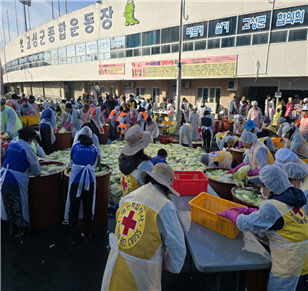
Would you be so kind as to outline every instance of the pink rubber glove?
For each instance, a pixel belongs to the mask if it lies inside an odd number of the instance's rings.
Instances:
[[[242,163],[238,165],[238,166],[233,169],[229,170],[228,173],[232,173],[233,174],[237,172],[237,170],[246,165],[245,162],[242,162]]]
[[[218,216],[224,217],[230,220],[236,225],[236,221],[238,217],[241,214],[232,210],[228,209],[229,210],[225,210],[220,213],[217,213]]]
[[[248,176],[254,176],[258,175],[261,169],[256,169],[254,170],[249,170],[248,172]]]
[[[242,147],[242,142],[240,140],[238,143],[238,149],[241,149]]]
[[[254,212],[260,210],[256,208],[239,207],[233,207],[228,209],[231,210],[237,211],[238,214],[243,214],[248,215]]]
[[[73,125],[68,122],[66,122],[63,127],[68,131],[69,131],[72,126]]]

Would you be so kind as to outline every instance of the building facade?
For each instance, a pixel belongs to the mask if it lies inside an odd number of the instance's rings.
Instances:
[[[3,80],[7,90],[44,97],[76,98],[86,92],[93,94],[103,93],[134,94],[160,102],[163,97],[174,98],[176,94],[176,85],[179,43],[180,1],[121,0],[115,1],[104,1],[70,13],[39,26],[21,35],[7,44],[1,52]],[[281,91],[285,97],[298,94],[302,97],[308,97],[308,44],[307,40],[308,22],[308,8],[307,1],[242,1],[206,1],[186,0],[183,22],[182,37],[182,84],[181,97],[186,97],[193,105],[204,99],[215,107],[218,103],[226,108],[234,95],[256,98],[262,103],[266,95]]]

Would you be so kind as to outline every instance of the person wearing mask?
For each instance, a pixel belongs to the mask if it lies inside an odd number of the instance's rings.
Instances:
[[[164,149],[159,149],[157,153],[157,156],[152,158],[152,162],[153,166],[154,166],[159,163],[163,163],[167,164],[167,161],[166,160],[168,155],[166,150]]]
[[[161,163],[157,163],[154,167],[152,172],[142,170],[141,177],[144,185],[121,199],[117,213],[117,221],[115,232],[110,234],[109,241],[111,249],[108,259],[104,274],[101,290],[161,290],[162,262],[164,255],[167,269],[173,273],[180,273],[186,256],[186,248],[183,230],[180,224],[175,206],[172,201],[167,198],[170,194],[180,196],[172,187],[175,175],[172,169],[167,164]],[[128,224],[131,220],[134,224]],[[137,238],[132,240],[129,238]]]
[[[288,162],[282,166],[282,169],[287,173],[290,183],[294,185],[293,186],[301,189],[302,183],[304,179],[308,174],[308,168],[293,162]]]
[[[143,185],[143,183],[140,177],[141,172],[144,170],[152,171],[153,166],[151,161],[151,157],[145,154],[144,150],[148,145],[151,139],[151,133],[143,131],[139,125],[135,125],[128,129],[125,135],[125,139],[126,143],[122,149],[119,158],[119,167],[121,174],[120,181],[121,181],[123,197]]]
[[[213,128],[215,124],[215,122],[214,118],[211,114],[211,108],[209,107],[205,110],[204,115],[201,119],[201,130],[203,142],[203,147],[205,148],[206,152],[209,152],[210,151],[213,135]]]
[[[252,104],[252,108],[248,111],[247,118],[247,120],[252,120],[254,124],[255,123],[257,128],[261,128],[260,127],[262,123],[262,114],[261,110],[258,106],[258,102],[256,101],[254,101],[250,104]]]
[[[4,157],[1,170],[1,218],[4,220],[9,222],[9,235],[17,235],[20,239],[26,232],[30,222],[30,217],[28,199],[28,191],[29,175],[40,176],[40,166],[38,163],[37,158],[30,144],[36,136],[35,131],[29,127],[24,127],[18,131],[19,139],[10,143],[7,148]]]
[[[233,174],[236,173],[239,168],[246,165],[250,165],[251,169],[248,172],[248,176],[254,176],[258,175],[261,169],[267,165],[271,165],[274,163],[274,159],[270,151],[262,142],[258,140],[257,136],[250,132],[246,131],[240,136],[240,141],[243,145],[247,152],[244,158],[244,161],[236,167],[229,172]]]
[[[305,158],[308,158],[308,144],[306,140],[294,126],[289,124],[285,126],[284,126],[282,130],[282,137],[284,138],[285,142],[285,148],[288,148],[295,153]]]
[[[21,116],[20,107],[20,102],[19,104],[20,96],[19,98],[16,94],[12,94],[11,97],[11,99],[6,102],[6,106],[7,105],[14,109],[20,119]]]
[[[62,122],[63,126],[67,131],[71,131],[72,133],[72,134],[73,139],[75,135],[78,130],[80,130],[82,123],[81,118],[78,113],[73,107],[71,103],[67,103],[66,106],[66,111],[64,115],[63,114]]]
[[[148,117],[144,107],[141,107],[140,110],[140,112],[139,112],[137,121],[140,125],[142,129],[142,130],[146,130],[146,125],[147,117]]]
[[[81,118],[82,123],[84,124],[89,122],[90,120],[90,116],[89,105],[87,104],[85,104],[81,109],[80,108],[78,113]]]
[[[159,136],[159,129],[155,120],[154,121],[151,117],[147,117],[146,127],[146,131],[150,132],[151,134],[152,139],[153,137],[153,142],[155,143]]]
[[[230,103],[229,108],[229,114],[232,115],[236,114],[237,113],[236,110],[236,102],[237,96],[233,96],[233,98]]]
[[[241,115],[236,115],[234,118],[233,134],[239,135],[240,136],[244,130],[245,125],[245,121],[243,116]]]
[[[65,219],[69,221],[70,228],[69,235],[69,242],[74,245],[76,238],[76,228],[79,212],[80,204],[82,200],[83,216],[79,218],[83,218],[84,228],[84,240],[87,244],[89,238],[91,223],[95,211],[96,189],[95,167],[97,162],[98,154],[96,147],[93,145],[92,132],[89,127],[84,127],[78,138],[78,142],[74,144],[71,150],[71,168],[68,191],[65,210]]]
[[[192,127],[192,140],[194,141],[198,141],[199,139],[199,135],[198,131],[199,125],[199,117],[197,112],[198,108],[197,106],[194,106],[192,111],[189,113],[189,117],[188,120]]]
[[[44,151],[47,155],[51,154],[53,151],[53,145],[56,139],[54,134],[54,130],[56,126],[56,117],[54,112],[51,107],[47,106],[43,111],[40,118],[39,131],[42,144],[42,147]]]
[[[260,172],[259,177],[262,184],[261,189],[262,196],[266,199],[261,204],[259,209],[236,207],[225,210],[219,214],[217,214],[230,220],[242,231],[256,233],[265,233],[269,241],[272,260],[272,265],[267,288],[268,291],[274,291],[278,290],[285,291],[296,290],[301,275],[306,275],[308,272],[308,233],[307,228],[308,214],[308,204],[304,192],[290,184],[286,172],[276,166],[266,165]]]
[[[129,97],[128,105],[131,111],[133,108],[137,109],[137,103],[135,99],[134,100],[134,95],[132,94],[130,94]]]
[[[201,119],[204,115],[205,110],[206,112],[207,106],[205,104],[205,99],[202,99],[201,102],[201,104],[199,108],[197,114],[198,112],[199,118],[199,124],[201,124]]]
[[[290,162],[295,163],[308,169],[308,164],[303,161],[299,158],[297,154],[294,153],[294,152],[287,148],[280,148],[275,154],[275,161],[273,165],[282,168],[285,164]]]
[[[301,111],[301,115],[302,117],[300,123],[300,132],[303,137],[304,137],[307,142],[308,140],[308,105],[303,106],[303,107]]]
[[[33,109],[33,114],[34,116],[38,116],[40,111],[38,106],[35,102],[36,99],[35,98],[32,94],[31,96],[30,94],[28,102]]]
[[[293,98],[291,97],[288,98],[288,103],[286,104],[286,108],[285,117],[290,117],[288,118],[292,119],[292,113],[294,109],[294,107]]]
[[[191,149],[192,147],[192,127],[189,123],[185,123],[180,127],[179,136],[179,144],[182,145],[188,145]]]
[[[216,167],[230,169],[236,166],[236,161],[233,157],[231,153],[224,151],[217,151],[215,152],[207,153],[201,156],[200,162],[206,166],[207,167]]]
[[[26,98],[22,98],[21,101],[20,112],[21,110],[21,116],[35,115],[34,114],[34,109],[31,104],[29,104],[27,99]]]
[[[238,145],[239,138],[238,136],[234,136],[234,138],[232,137],[233,135],[231,131],[227,131],[225,132],[218,132],[215,136],[217,146],[219,150],[224,150],[222,149],[226,147],[226,142],[227,138],[231,136],[232,138],[233,144],[237,143]]]
[[[169,98],[167,101],[167,113],[168,119],[169,121],[173,121],[174,109],[173,104],[172,106],[172,102]]]
[[[239,138],[240,137],[236,136],[227,135],[224,140],[223,148],[227,150],[230,150],[232,148],[239,148]]]
[[[1,130],[2,138],[5,139],[12,139],[17,136],[17,131],[22,128],[22,123],[14,109],[13,110],[10,106],[6,105],[6,102],[4,98],[1,98],[1,111],[0,115],[1,123]]]

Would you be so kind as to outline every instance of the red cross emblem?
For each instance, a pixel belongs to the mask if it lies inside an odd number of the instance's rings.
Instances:
[[[137,221],[133,219],[135,212],[135,211],[130,210],[129,214],[128,216],[124,216],[121,223],[124,227],[123,231],[123,235],[127,236],[129,229],[135,230],[135,226],[136,228]]]
[[[123,175],[121,182],[122,187],[125,192],[127,188],[127,184],[125,180],[125,178]]]
[[[298,213],[302,218],[304,215],[300,209],[299,207],[296,207],[292,209],[293,213],[297,215]]]

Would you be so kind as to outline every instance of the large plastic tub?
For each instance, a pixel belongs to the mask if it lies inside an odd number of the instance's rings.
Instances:
[[[224,120],[223,123],[223,130],[226,131],[230,131],[228,130],[232,131],[233,130],[233,126],[234,122],[229,120]]]
[[[237,164],[241,164],[242,163],[244,158],[244,154],[245,152],[238,150],[234,148],[230,148],[232,149],[229,149],[229,151],[235,159],[237,163]]]
[[[70,132],[66,132],[64,133],[55,133],[56,140],[54,144],[54,147],[55,151],[59,150],[63,150],[69,148],[71,148],[72,144],[72,133]]]
[[[238,188],[242,188],[240,187],[235,187],[231,189],[232,199],[235,202],[248,207],[255,208],[259,208],[259,206],[252,204],[246,201],[242,200],[238,197],[236,196],[235,191]],[[260,191],[260,187],[258,186],[253,185],[249,186],[252,187],[258,190],[259,193]]]
[[[33,228],[45,228],[59,224],[63,220],[63,216],[64,210],[61,201],[63,193],[63,181],[62,179],[63,171],[60,171],[47,175],[36,177],[30,176],[28,189],[29,195],[30,224]],[[65,166],[65,164],[58,162],[41,162],[40,165],[49,165],[54,164],[61,165]]]
[[[109,125],[107,123],[104,127],[104,134],[100,134],[99,139],[99,144],[106,144],[108,140]]]
[[[235,183],[223,182],[213,179],[212,179],[208,177],[209,184],[219,196],[225,199],[232,201],[232,196],[231,192],[232,188],[236,186],[236,184]],[[221,168],[208,168],[204,170],[204,174],[207,171],[221,169],[227,171],[231,169]]]
[[[175,171],[175,178],[173,183],[173,187],[180,195],[187,196],[193,196],[197,195],[202,192],[207,192],[208,183],[208,179],[204,174],[203,172],[199,171]]]
[[[92,227],[98,227],[106,223],[108,219],[108,202],[110,182],[110,177],[112,170],[108,165],[103,165],[108,168],[108,172],[105,173],[96,177],[96,196],[95,211],[94,218],[92,223]],[[67,193],[70,171],[69,169],[64,172],[66,183],[66,191],[62,200],[66,202]],[[79,221],[78,226],[83,229],[83,224]]]
[[[232,207],[236,207],[238,206],[243,207],[242,205],[220,198],[207,193],[201,193],[189,202],[189,204],[191,207],[191,221],[192,221],[210,229],[227,237],[231,239],[235,239],[240,231],[235,224],[233,224],[229,219],[216,215],[219,213]]]

